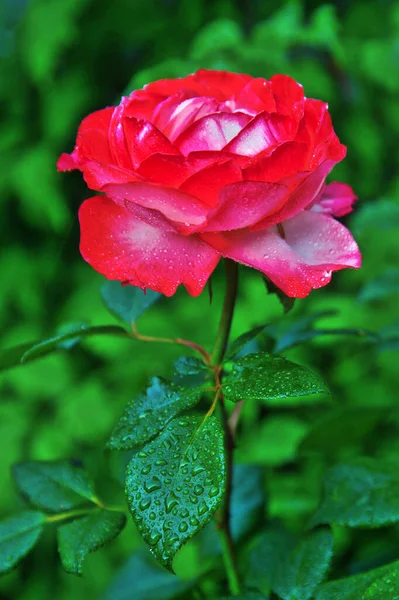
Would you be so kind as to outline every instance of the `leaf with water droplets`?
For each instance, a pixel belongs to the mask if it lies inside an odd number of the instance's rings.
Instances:
[[[310,526],[332,523],[352,527],[377,527],[399,522],[399,477],[397,463],[384,463],[379,460],[368,458],[363,458],[334,466],[327,472],[324,483],[324,496],[321,505],[311,519]]]
[[[399,560],[370,571],[352,576],[347,578],[329,582],[321,586],[314,600],[399,600]]]
[[[69,460],[62,460],[58,461],[27,461],[13,465],[12,470],[13,477],[22,496],[32,504],[37,507],[55,512],[68,510],[88,501],[93,501],[94,495],[92,484],[79,461]]]
[[[319,375],[305,367],[296,364],[284,358],[265,353],[249,354],[238,360],[233,366],[232,370],[224,379],[223,389],[226,399],[236,402],[246,399],[252,399],[262,401],[268,405],[285,406],[303,404],[318,401],[317,396],[330,394],[326,385]]]
[[[265,329],[264,325],[254,328],[244,333],[232,342],[227,351],[224,358],[224,362],[232,361],[237,355],[240,352],[248,345]]]
[[[117,317],[129,324],[134,323],[145,311],[162,297],[162,295],[150,289],[144,291],[137,287],[129,285],[122,286],[120,282],[116,281],[106,281],[101,288],[101,295],[104,303],[109,311]]]
[[[223,430],[218,420],[212,416],[205,420],[201,417],[190,416],[172,420],[157,438],[145,446],[132,459],[127,468],[125,489],[129,508],[139,531],[159,562],[172,572],[172,562],[177,550],[210,521],[223,499],[226,483],[226,471]]]
[[[29,552],[37,542],[42,532],[46,517],[43,513],[32,511],[27,511],[14,516],[0,522],[0,573],[6,573],[15,567]]]
[[[111,449],[126,450],[136,447],[146,442],[162,431],[171,419],[183,411],[193,407],[199,402],[202,392],[200,388],[186,388],[156,377],[154,377],[145,393],[140,394],[128,404],[107,443],[107,447]]]
[[[63,567],[69,574],[82,575],[82,564],[87,555],[97,550],[107,543],[113,540],[122,530],[126,522],[126,518],[123,513],[97,509],[92,511],[88,516],[76,519],[69,523],[59,527],[57,531],[58,547]]]

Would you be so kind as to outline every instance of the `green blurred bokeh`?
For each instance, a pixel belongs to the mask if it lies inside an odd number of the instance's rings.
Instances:
[[[345,220],[361,246],[365,262],[362,270],[337,273],[329,286],[296,303],[293,316],[334,308],[339,313],[320,322],[325,327],[365,327],[377,331],[387,327],[399,334],[398,288],[399,160],[399,2],[383,0],[342,0],[337,3],[219,0],[2,0],[0,7],[0,197],[1,201],[0,298],[0,347],[45,337],[63,324],[81,322],[95,324],[115,322],[104,309],[98,291],[103,279],[81,260],[78,249],[77,208],[89,194],[79,174],[59,175],[54,166],[60,152],[72,150],[78,124],[87,113],[117,102],[122,93],[158,78],[184,75],[200,67],[226,69],[264,77],[286,72],[304,85],[306,95],[328,101],[337,135],[348,148],[348,158],[334,170],[332,179],[350,183],[360,198],[355,213]],[[70,457],[81,457],[108,495],[108,477],[119,477],[115,459],[103,453],[103,443],[125,404],[152,374],[170,376],[172,362],[182,351],[168,346],[145,346],[123,340],[95,338],[73,349],[0,375],[0,512],[6,516],[18,506],[8,467],[17,460]],[[321,338],[287,353],[291,358],[319,369],[331,386],[337,405],[395,405],[397,392],[397,342],[393,342],[378,351],[355,339],[331,337]],[[54,536],[50,532],[17,571],[0,580],[0,598],[93,600],[99,597],[125,560],[142,543],[131,524],[113,545],[88,558],[83,580],[61,572]],[[223,274],[218,272],[214,279],[215,297],[211,306],[207,294],[193,300],[183,291],[155,306],[139,323],[143,333],[188,337],[210,346],[216,329]],[[243,433],[246,453],[262,454],[261,464],[278,467],[293,458],[312,417],[308,412],[276,415],[256,434],[262,441],[250,441],[252,429]],[[267,296],[261,278],[253,271],[242,269],[240,298],[233,334],[283,315],[276,299]],[[276,472],[270,484],[271,513],[289,519],[285,495],[292,492],[305,508],[315,502],[284,473]],[[317,489],[317,474],[310,473],[301,481],[310,496],[313,483]],[[187,550],[184,571],[196,572],[195,561]]]

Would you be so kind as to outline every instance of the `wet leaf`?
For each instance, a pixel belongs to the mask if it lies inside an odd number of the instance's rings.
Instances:
[[[399,561],[397,561],[373,570],[352,576],[347,578],[329,582],[323,585],[315,596],[315,600],[398,600],[399,580]]]
[[[147,442],[162,430],[171,419],[183,411],[193,407],[199,402],[202,392],[200,388],[185,388],[159,378],[154,377],[145,393],[140,394],[128,404],[107,443],[107,447],[111,449],[125,450],[133,448]]]
[[[266,404],[282,406],[313,402],[316,400],[315,396],[322,394],[331,394],[320,376],[314,372],[302,366],[296,364],[284,358],[275,356],[265,353],[249,354],[240,359],[234,364],[231,372],[224,379],[223,389],[226,399],[236,402],[245,399],[252,399],[262,401]]]
[[[134,456],[128,466],[126,474],[126,492],[129,508],[139,531],[155,556],[168,570],[172,570],[172,562],[177,550],[211,520],[215,512],[221,503],[225,492],[226,474],[223,431],[218,420],[212,416],[203,421],[202,417],[191,416],[172,420],[160,435]]]
[[[377,527],[399,522],[399,506],[398,502],[399,488],[399,477],[397,463],[385,464],[372,458],[363,458],[335,466],[328,471],[325,478],[323,499],[321,505],[311,519],[310,526],[332,523],[352,527]]]

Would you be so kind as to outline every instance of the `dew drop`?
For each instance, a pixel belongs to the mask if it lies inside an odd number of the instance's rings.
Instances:
[[[150,465],[146,465],[146,466],[142,468],[141,473],[144,475],[148,474],[151,470],[152,466]]]
[[[202,500],[200,504],[198,507],[198,515],[201,516],[205,514],[209,509],[208,505],[203,501]]]
[[[179,532],[183,533],[187,531],[188,530],[188,526],[187,522],[183,521],[179,524],[178,530],[179,528]]]
[[[144,511],[145,510],[149,508],[151,504],[151,500],[150,498],[146,498],[140,502],[139,505],[139,509]]]
[[[161,481],[157,478],[154,477],[151,481],[145,481],[144,484],[144,488],[147,493],[151,493],[161,488],[162,486]]]
[[[204,489],[201,485],[197,484],[194,488],[194,493],[197,495],[201,495],[204,491]]]
[[[161,538],[162,537],[161,533],[157,532],[153,532],[149,537],[149,544],[153,546],[157,544]]]

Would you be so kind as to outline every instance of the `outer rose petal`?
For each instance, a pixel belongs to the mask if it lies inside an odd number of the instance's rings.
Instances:
[[[321,212],[327,214],[331,214],[337,217],[341,217],[352,212],[354,203],[357,199],[357,197],[350,186],[344,183],[338,182],[334,182],[327,185],[324,189],[320,199],[317,203],[312,206],[312,211]]]
[[[319,196],[324,186],[326,177],[333,167],[335,163],[331,161],[326,161],[306,177],[305,173],[295,175],[294,180],[299,179],[300,183],[288,198],[287,202],[278,210],[269,216],[267,216],[254,226],[252,230],[258,230],[263,229],[284,221],[296,215],[302,210],[312,204]]]
[[[149,84],[144,89],[145,93],[158,94],[168,97],[182,90],[194,91],[196,95],[212,97],[220,101],[224,101],[230,99],[233,95],[237,93],[253,78],[249,75],[232,73],[227,71],[221,71],[200,69],[195,73],[182,78],[160,80]]]
[[[147,210],[129,203],[127,207],[121,207],[105,196],[95,196],[85,201],[80,208],[79,215],[81,231],[80,251],[83,257],[92,267],[109,279],[124,282],[144,288],[148,287],[167,296],[173,295],[180,284],[185,286],[190,295],[196,296],[201,293],[209,277],[218,263],[220,254],[204,243],[195,235],[184,237],[174,232],[154,226],[151,212],[155,214],[155,224],[160,225],[155,211]]]
[[[276,212],[283,204],[289,194],[289,189],[285,186],[280,184],[248,181],[229,184],[220,191],[220,201],[216,208],[211,211],[208,216],[208,225],[201,231],[211,231],[213,232],[235,230],[254,225],[268,216]]]
[[[272,280],[284,293],[291,297],[306,297],[312,289],[326,285],[331,280],[331,272],[348,267],[356,268],[360,267],[361,257],[358,247],[349,231],[341,224],[329,216],[308,211],[304,211],[283,224],[285,240],[280,234],[276,226],[256,233],[246,230],[222,233],[206,233],[200,235],[208,244],[227,257],[259,270]]]
[[[146,183],[136,182],[138,183],[115,184],[111,184],[103,186],[103,191],[117,203],[123,206],[126,200],[142,207],[158,211],[169,220],[174,222],[180,233],[188,233],[193,230],[206,223],[206,216],[209,209],[206,205],[196,198],[190,195],[171,188],[156,186]]]
[[[280,146],[269,156],[262,156],[258,158],[249,166],[243,170],[243,175],[244,179],[250,180],[272,182],[277,182],[287,177],[306,171],[306,162],[308,151],[307,147],[304,143],[290,142],[286,142]]]
[[[304,110],[305,101],[303,87],[288,75],[278,74],[270,77],[270,87],[275,97],[276,105],[276,111],[280,114],[293,116],[298,121],[302,118]]]

